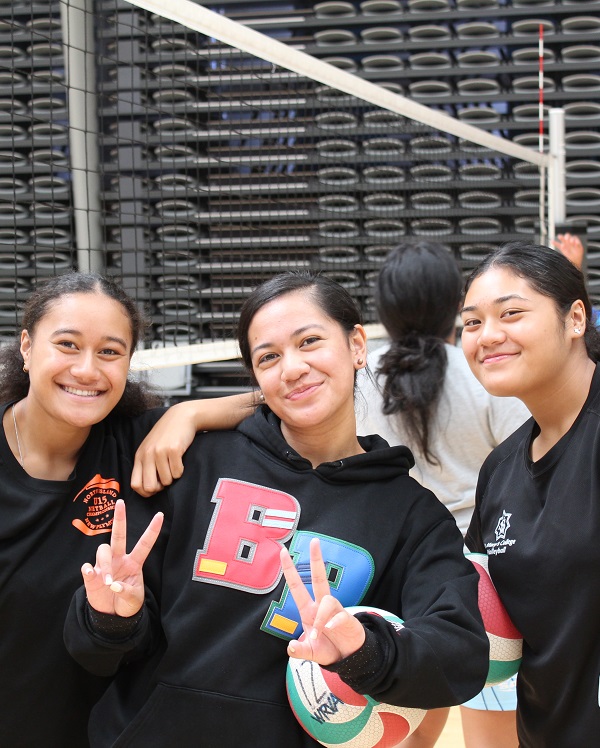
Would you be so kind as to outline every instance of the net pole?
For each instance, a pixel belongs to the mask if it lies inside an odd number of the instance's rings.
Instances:
[[[173,21],[249,54],[393,112],[430,126],[435,129],[466,139],[494,151],[540,166],[545,166],[548,162],[546,154],[540,154],[532,148],[519,145],[476,127],[457,120],[447,114],[427,107],[302,52],[210,10],[189,0],[126,0],[135,6]]]
[[[549,194],[548,198],[549,208],[549,240],[551,244],[554,240],[556,233],[556,227],[564,224],[566,220],[566,175],[565,152],[565,114],[563,108],[551,108],[549,112],[549,147],[550,155],[549,178]]]
[[[539,209],[540,235],[540,244],[546,244],[550,241],[550,229],[549,231],[550,220],[549,211],[546,210],[547,175],[547,169],[541,166],[540,171],[540,186]]]
[[[539,59],[538,82],[538,150],[540,154],[544,154],[544,28],[542,23],[539,23],[539,30],[538,57]],[[546,171],[544,167],[540,167],[540,184],[539,207],[540,237],[540,243],[545,244],[548,239],[548,223],[545,206],[546,204]]]
[[[99,168],[99,147],[98,134],[93,0],[60,0],[60,9],[68,102],[68,119],[74,224],[76,237],[78,268],[84,272],[104,272],[103,237],[100,200],[101,188]]]
[[[540,153],[544,153],[544,121],[543,123],[544,115],[544,35],[543,24],[540,23],[539,28],[539,42],[538,49],[539,59],[538,82],[538,112],[539,128],[538,149]]]

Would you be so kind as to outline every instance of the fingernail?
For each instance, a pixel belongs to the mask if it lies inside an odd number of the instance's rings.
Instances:
[[[295,653],[295,651],[296,651],[294,647],[290,644],[288,648],[291,653]]]
[[[310,633],[310,639],[312,640],[316,640],[318,635],[317,629],[313,628]]]
[[[84,574],[88,576],[89,576],[93,575],[94,571],[93,567],[89,566],[84,569]]]
[[[105,577],[105,584],[108,586],[110,586],[113,582],[112,576],[108,574]]]
[[[116,593],[119,593],[123,591],[123,585],[117,582],[113,582],[110,586],[110,590]]]

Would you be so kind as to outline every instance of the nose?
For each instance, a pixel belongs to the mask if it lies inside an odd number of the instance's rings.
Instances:
[[[489,319],[482,322],[479,330],[478,343],[483,346],[489,347],[497,344],[503,341],[506,337],[501,325],[494,319]]]
[[[82,381],[88,382],[97,379],[98,373],[98,366],[93,352],[81,351],[71,365],[71,372],[74,377]]]
[[[310,370],[310,366],[308,364],[303,358],[300,352],[295,350],[295,351],[285,353],[282,358],[281,377],[282,381],[287,382],[296,381]]]

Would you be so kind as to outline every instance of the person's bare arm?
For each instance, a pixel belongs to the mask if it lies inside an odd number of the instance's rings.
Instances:
[[[169,408],[149,433],[141,444],[136,453],[131,479],[131,486],[138,493],[144,496],[150,496],[170,484],[183,473],[183,455],[190,445],[198,431],[222,430],[233,429],[246,417],[252,413],[259,402],[259,393],[251,392],[242,394],[218,398],[185,401]]]
[[[553,242],[553,246],[557,249],[579,269],[582,270],[585,249],[578,236],[568,233],[563,234],[558,234],[556,238]]]

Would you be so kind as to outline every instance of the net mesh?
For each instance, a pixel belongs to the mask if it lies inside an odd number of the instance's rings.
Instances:
[[[11,337],[15,334],[23,304],[35,281],[60,272],[74,263],[74,240],[69,170],[67,114],[60,18],[53,13],[35,14],[30,5],[3,3],[0,7],[0,337]]]
[[[153,326],[144,360],[160,366],[236,355],[230,346],[240,305],[253,287],[282,269],[311,267],[340,281],[359,300],[367,323],[377,324],[371,293],[376,274],[389,249],[408,236],[438,240],[454,253],[466,272],[501,241],[535,238],[545,224],[545,158],[538,153],[537,88],[524,80],[516,99],[502,95],[495,69],[486,70],[499,48],[495,42],[447,38],[449,23],[408,23],[391,0],[367,0],[359,6],[329,0],[309,10],[292,3],[220,3],[220,15],[185,0],[164,3],[78,0],[37,4],[0,0],[3,13],[0,37],[12,40],[0,50],[0,74],[12,96],[2,101],[0,139],[11,146],[2,152],[0,251],[5,310],[3,334],[18,329],[20,307],[29,289],[40,279],[72,267],[97,269],[117,278],[148,312]],[[459,80],[449,74],[460,61],[465,73]],[[499,21],[494,28],[498,37],[507,27]],[[181,352],[157,350],[176,344]]]
[[[103,3],[99,30],[99,102],[108,267],[126,279],[144,274],[150,294],[156,340],[190,343],[231,337],[241,303],[252,287],[279,270],[312,267],[337,279],[361,302],[366,322],[376,322],[371,295],[373,279],[389,248],[408,235],[437,239],[449,247],[467,270],[497,242],[533,234],[540,215],[539,167],[474,142],[465,137],[443,131],[224,43],[218,17],[211,19],[222,38],[211,37],[129,3]],[[398,71],[404,63],[399,55],[381,52],[357,58],[349,55],[325,55],[324,62],[347,74],[360,67],[384,93],[405,93]],[[498,134],[501,110],[461,103],[453,106],[454,124],[472,120]],[[281,28],[275,40],[264,36],[265,58],[283,37],[294,49],[310,40]],[[440,81],[427,76],[409,91],[415,99],[435,96]],[[315,43],[334,47],[338,31],[325,29]],[[393,103],[400,108],[405,103],[396,96]]]

